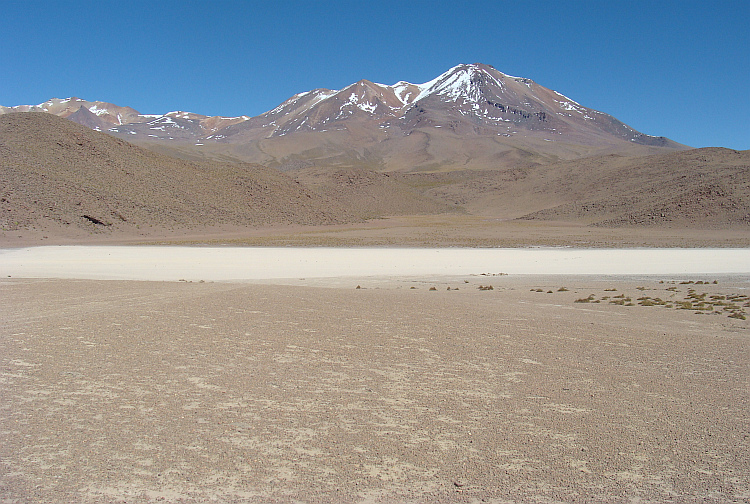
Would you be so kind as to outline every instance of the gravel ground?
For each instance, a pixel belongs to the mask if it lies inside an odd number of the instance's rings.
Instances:
[[[750,323],[738,316],[746,313],[747,278],[719,279],[718,283],[685,284],[675,280],[574,277],[482,277],[362,279],[294,285],[214,283],[2,279],[0,294],[0,502],[619,502],[746,502],[750,497]],[[678,303],[701,296],[712,301],[711,310],[678,309]],[[642,298],[670,300],[672,307],[644,304]]]

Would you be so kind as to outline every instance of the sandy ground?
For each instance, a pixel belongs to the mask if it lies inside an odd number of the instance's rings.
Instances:
[[[750,247],[750,229],[743,227],[733,229],[689,228],[658,226],[609,228],[591,227],[578,222],[522,221],[461,214],[402,216],[374,219],[361,223],[319,226],[287,225],[273,225],[257,227],[239,226],[197,226],[190,228],[161,228],[155,227],[115,229],[101,229],[93,225],[88,229],[53,226],[0,232],[0,248],[46,245],[121,245],[136,244],[274,246],[356,246],[465,247],[524,247],[528,246],[623,247]]]
[[[21,279],[0,279],[0,502],[746,502],[750,495],[750,323],[738,316],[747,312],[750,277],[694,277],[466,276],[451,277],[296,279],[298,285]],[[677,309],[681,303],[702,298],[712,309]],[[645,303],[643,299],[664,299],[665,305]]]

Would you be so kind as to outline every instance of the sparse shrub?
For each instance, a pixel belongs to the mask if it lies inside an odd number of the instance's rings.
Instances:
[[[561,287],[556,291],[561,292],[565,292],[569,290],[567,288],[563,286],[564,287]]]
[[[622,296],[618,296],[614,297],[617,299],[610,300],[610,304],[614,304],[624,306],[632,306],[632,299],[629,297],[624,297],[624,295]]]
[[[594,294],[590,294],[587,298],[580,298],[574,301],[576,303],[588,303],[592,302],[595,298]]]
[[[437,291],[437,288],[433,286],[428,289],[431,291]]]
[[[480,290],[485,291],[494,290],[493,286],[491,285],[485,286],[481,285],[477,288]]]

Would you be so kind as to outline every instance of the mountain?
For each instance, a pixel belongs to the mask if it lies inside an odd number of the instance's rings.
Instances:
[[[141,121],[146,117],[130,107],[123,107],[100,101],[91,102],[75,97],[63,99],[54,98],[38,105],[22,105],[11,107],[0,106],[0,114],[19,112],[44,112],[68,119],[93,129],[103,129],[122,124]]]
[[[463,135],[493,134],[510,137],[520,131],[534,132],[554,142],[580,135],[578,141],[596,143],[593,137],[612,137],[642,145],[665,147],[671,145],[668,139],[641,134],[608,115],[582,106],[567,97],[538,85],[529,79],[507,76],[487,64],[457,65],[434,80],[418,85],[402,82],[389,86],[362,80],[339,91],[319,90],[297,95],[275,109],[261,116],[260,127],[269,128],[266,137],[274,137],[302,131],[324,131],[355,118],[378,123],[378,127],[395,134],[408,135],[421,127],[446,128]],[[231,129],[227,132],[234,135],[239,130],[259,127],[251,121]]]
[[[463,169],[489,169],[516,166],[530,166],[609,153],[637,156],[680,150],[686,147],[665,138],[640,133],[607,114],[586,107],[529,79],[509,76],[485,64],[462,64],[423,84],[403,82],[385,85],[363,80],[339,90],[318,89],[294,95],[274,109],[255,117],[211,117],[179,111],[161,115],[146,115],[129,108],[77,99],[53,100],[36,106],[0,107],[0,113],[11,111],[44,111],[65,117],[91,128],[186,159],[237,159],[287,170],[307,166],[365,169],[379,171],[441,171]]]
[[[187,139],[200,138],[220,130],[224,127],[250,119],[246,116],[236,117],[205,116],[188,112],[176,111],[162,115],[156,114],[143,114],[129,107],[124,107],[101,101],[92,102],[75,97],[64,99],[55,98],[38,105],[23,105],[11,107],[0,106],[0,114],[19,112],[45,112],[62,117],[96,130],[117,133],[122,126],[131,124],[133,129],[128,129],[129,135],[137,135],[136,130],[140,127],[143,137],[150,138],[173,139],[167,134],[149,136],[151,131],[165,133],[165,128],[170,128],[170,131],[186,130],[179,138]]]

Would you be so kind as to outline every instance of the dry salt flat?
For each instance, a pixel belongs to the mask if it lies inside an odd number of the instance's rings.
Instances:
[[[214,281],[316,277],[342,277],[426,275],[455,275],[488,272],[502,272],[512,274],[583,274],[616,275],[645,274],[669,275],[750,273],[750,249],[600,249],[544,248],[480,249],[464,248],[344,248],[202,247],[53,246],[0,250],[0,275],[31,278],[123,279],[138,280],[210,280]]]
[[[501,258],[496,251],[398,249],[311,250],[263,249],[255,256],[242,249],[134,247],[44,247],[0,252],[0,502],[188,502],[544,502],[748,502],[750,492],[750,323],[739,316],[750,312],[747,250],[628,250],[599,255],[582,250],[521,249]]]

